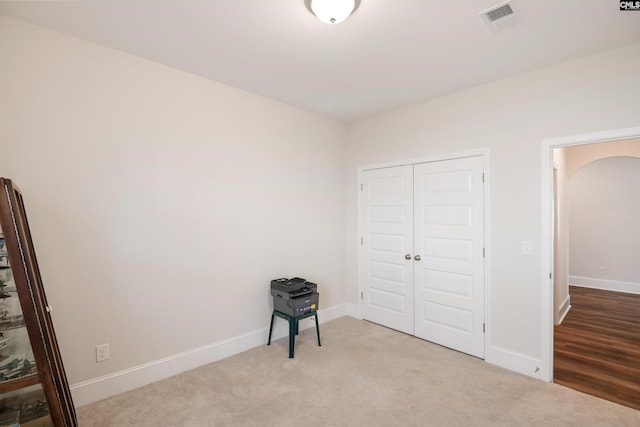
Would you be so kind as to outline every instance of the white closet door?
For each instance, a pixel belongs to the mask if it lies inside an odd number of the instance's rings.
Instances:
[[[361,208],[362,220],[362,259],[363,317],[368,320],[413,335],[414,321],[414,303],[413,299],[414,285],[412,253],[413,247],[413,165],[363,171]]]
[[[415,253],[419,260],[415,260],[415,335],[419,337],[484,359],[484,258],[483,254],[484,236],[484,221],[483,160],[481,156],[414,165],[414,182]]]

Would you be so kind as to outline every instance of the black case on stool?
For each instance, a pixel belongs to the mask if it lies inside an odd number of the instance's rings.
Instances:
[[[271,294],[273,297],[274,310],[296,317],[311,312],[317,311],[319,302],[319,294],[317,291],[317,284],[308,282],[301,278],[294,278],[290,279],[282,278],[271,281]]]
[[[318,317],[317,313],[319,297],[316,284],[309,282],[302,278],[295,277],[291,279],[282,278],[271,281],[271,294],[273,298],[274,309],[272,313],[267,345],[270,345],[275,316],[280,317],[288,321],[289,325],[289,358],[294,358],[295,337],[298,333],[298,321],[310,317],[315,317],[315,322],[318,346],[321,346]]]

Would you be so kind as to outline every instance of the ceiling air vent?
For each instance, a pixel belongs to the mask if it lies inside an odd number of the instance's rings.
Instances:
[[[484,13],[489,21],[492,22],[505,17],[514,13],[510,5],[508,3],[499,6]]]
[[[515,17],[514,12],[511,6],[509,1],[507,1],[492,7],[480,13],[484,18],[491,28],[495,30],[500,30],[510,25],[515,21]]]

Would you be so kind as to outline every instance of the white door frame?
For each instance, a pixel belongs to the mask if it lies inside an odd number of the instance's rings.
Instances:
[[[474,150],[448,153],[385,163],[365,165],[358,168],[358,206],[357,210],[358,220],[358,233],[357,237],[358,255],[357,274],[358,290],[358,318],[363,319],[362,296],[364,292],[362,274],[362,240],[363,235],[361,206],[362,202],[362,194],[360,190],[363,184],[362,175],[363,171],[414,164],[481,156],[483,158],[484,176],[484,245],[485,249],[484,298],[485,334],[484,338],[485,354],[485,361],[487,357],[487,351],[489,347],[492,328],[491,323],[491,314],[490,259],[491,255],[490,242],[490,224],[489,217],[490,195],[489,148],[483,148]]]
[[[542,301],[541,305],[542,311],[541,316],[542,322],[541,341],[542,357],[542,378],[549,382],[553,382],[553,363],[554,337],[553,333],[554,321],[553,314],[554,310],[553,291],[553,199],[553,148],[564,147],[635,138],[640,137],[640,127],[625,128],[542,140],[541,154],[542,200],[542,226],[541,249],[541,291]]]

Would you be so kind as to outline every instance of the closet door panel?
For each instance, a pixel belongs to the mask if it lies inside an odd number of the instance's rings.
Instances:
[[[484,260],[483,256],[484,228],[483,161],[482,156],[414,165],[414,238],[415,254],[421,258],[415,261],[415,336],[479,357],[484,357]]]
[[[361,221],[362,227],[362,258],[363,318],[403,332],[413,334],[414,318],[413,285],[414,281],[412,260],[405,257],[413,254],[413,165],[364,171],[362,175]]]

